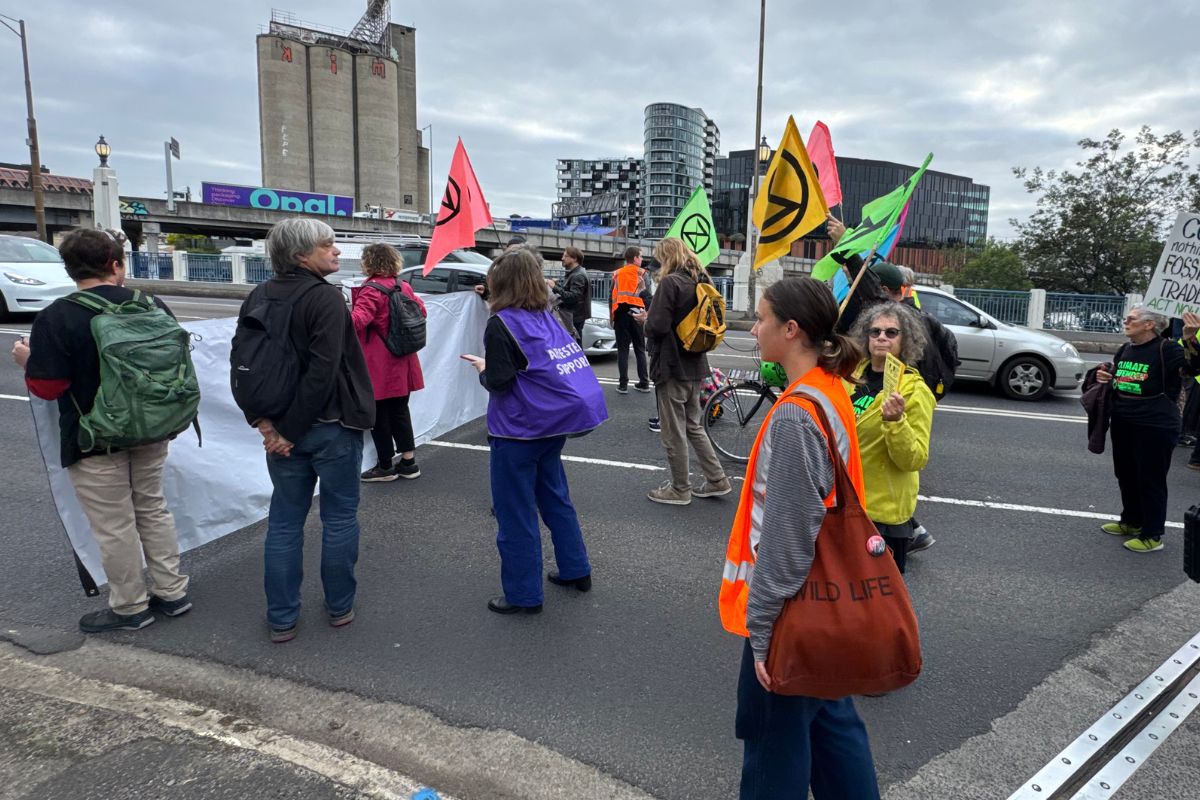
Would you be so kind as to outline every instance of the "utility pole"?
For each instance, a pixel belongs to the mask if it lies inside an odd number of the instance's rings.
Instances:
[[[180,159],[180,148],[179,143],[173,136],[168,141],[164,142],[164,150],[166,170],[167,194],[167,209],[168,213],[174,213],[176,210],[173,182],[172,157],[176,159]]]
[[[34,111],[25,22],[1,14],[0,22],[21,39],[27,109],[27,142],[30,152],[30,187],[33,195],[36,225],[39,239],[49,244],[45,218],[45,208],[36,120]],[[18,30],[2,20],[10,20],[18,23]]]

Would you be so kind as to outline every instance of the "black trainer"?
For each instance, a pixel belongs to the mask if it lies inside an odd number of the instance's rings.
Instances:
[[[362,473],[360,478],[364,482],[386,482],[395,481],[399,476],[394,468],[387,468],[376,466]]]
[[[647,393],[651,392],[651,388],[648,382],[639,382],[634,385],[634,387],[638,392]]]
[[[161,613],[167,616],[174,617],[179,616],[191,610],[193,605],[188,595],[186,594],[175,600],[167,601],[155,595],[151,594],[149,599],[148,606],[148,611]]]
[[[420,469],[414,459],[406,460],[402,459],[393,466],[392,470],[399,478],[410,479],[415,479],[420,477],[421,473]]]
[[[100,611],[92,612],[83,616],[79,622],[79,629],[85,633],[98,633],[117,630],[139,630],[153,623],[155,619],[152,613],[148,610],[130,615],[118,614],[109,608]]]

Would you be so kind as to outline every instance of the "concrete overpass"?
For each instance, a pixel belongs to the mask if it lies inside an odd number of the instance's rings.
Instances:
[[[132,241],[141,243],[154,236],[174,233],[225,237],[264,238],[271,225],[286,217],[278,211],[177,201],[174,212],[168,212],[166,200],[155,198],[121,197],[123,228]],[[588,268],[609,269],[620,266],[624,249],[631,244],[640,245],[648,256],[656,240],[643,240],[548,230],[536,230],[519,233],[552,260],[557,260],[565,246],[575,246],[584,253]],[[45,192],[47,228],[52,234],[78,227],[92,227],[92,196],[83,193]],[[420,223],[325,215],[310,215],[325,222],[340,233],[368,236],[431,235],[431,226]],[[0,230],[36,231],[31,191],[25,189],[0,186]],[[502,249],[513,234],[505,228],[487,228],[476,233],[476,249],[490,256]],[[731,273],[742,251],[724,250],[709,268],[717,274]]]

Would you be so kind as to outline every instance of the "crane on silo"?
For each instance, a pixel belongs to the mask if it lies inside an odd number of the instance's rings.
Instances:
[[[384,38],[390,19],[390,0],[368,0],[367,9],[350,33],[350,38],[373,44],[380,44]]]

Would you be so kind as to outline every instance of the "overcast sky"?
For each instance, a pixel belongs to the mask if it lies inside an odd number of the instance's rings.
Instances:
[[[1011,173],[1012,166],[1068,167],[1078,159],[1077,140],[1148,123],[1158,132],[1200,127],[1200,3],[1190,0],[988,0],[918,0],[819,4],[768,0],[762,129],[775,145],[790,113],[805,136],[817,118],[829,124],[837,154],[917,164],[932,150],[934,169],[965,175],[991,187],[990,233],[1006,238],[1009,217],[1026,217],[1033,204]],[[462,136],[494,214],[547,216],[555,195],[557,157],[641,156],[644,106],[655,101],[700,106],[720,127],[722,153],[753,146],[758,3],[751,0],[503,0],[396,0],[391,19],[417,28],[418,125],[433,124],[435,191],[440,197],[455,137]],[[42,161],[58,174],[90,177],[98,134],[110,142],[123,196],[165,196],[162,142],[171,135],[181,141],[183,160],[175,163],[175,185],[199,191],[200,181],[259,185],[260,173],[255,38],[276,6],[323,26],[351,29],[366,1],[250,0],[78,2],[74,0],[0,0],[0,13],[27,18]],[[0,161],[27,162],[19,41],[0,29]]]

